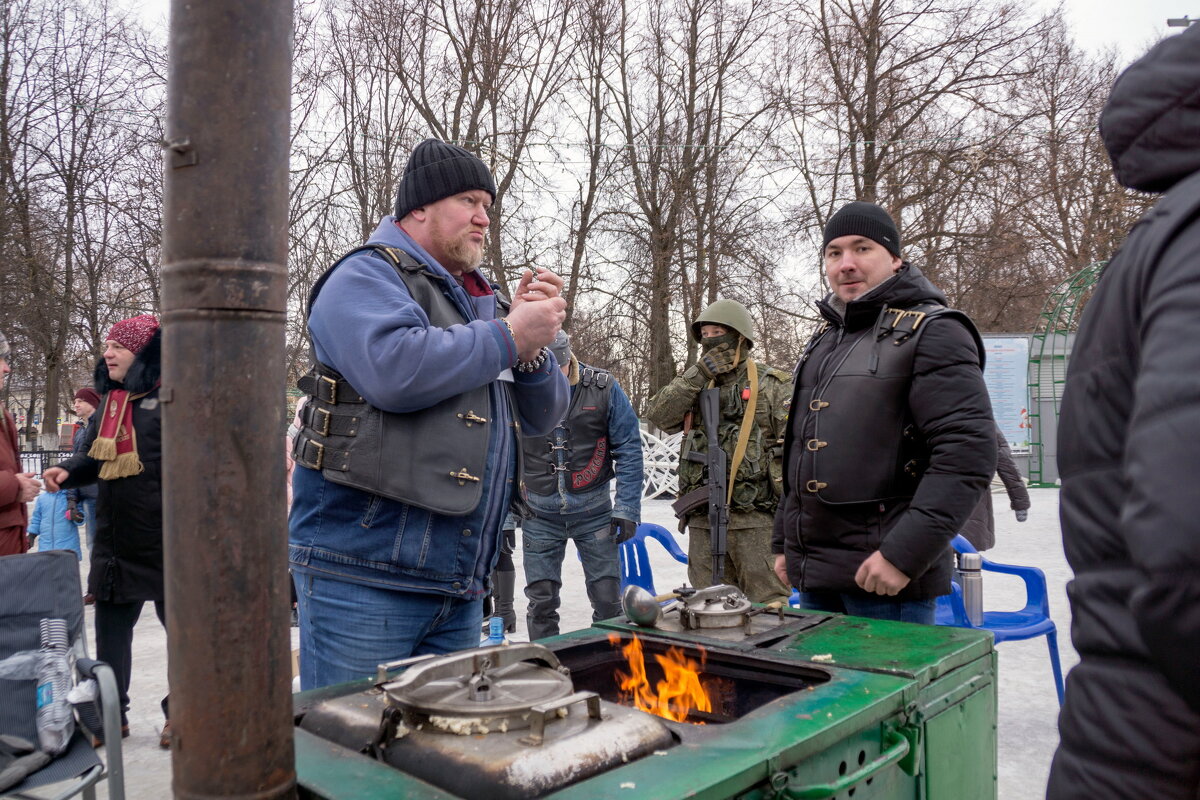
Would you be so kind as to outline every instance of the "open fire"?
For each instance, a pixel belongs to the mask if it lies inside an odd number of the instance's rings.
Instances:
[[[697,648],[700,655],[699,663],[688,657],[680,647],[670,647],[664,655],[654,655],[655,659],[663,673],[663,678],[652,687],[646,670],[642,642],[635,634],[620,650],[629,668],[628,672],[617,668],[614,674],[624,700],[638,709],[677,722],[685,722],[692,711],[712,712],[712,701],[699,679],[708,657],[704,648]],[[614,646],[620,646],[622,637],[615,633],[608,636],[609,643]],[[705,724],[701,721],[691,720],[697,724]]]

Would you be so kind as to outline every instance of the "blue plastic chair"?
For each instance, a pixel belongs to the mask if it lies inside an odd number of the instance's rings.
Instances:
[[[1050,619],[1046,578],[1039,568],[995,563],[981,556],[983,571],[1013,575],[1021,578],[1025,583],[1027,597],[1025,607],[1017,611],[984,611],[982,625],[974,626],[967,617],[960,585],[953,581],[951,594],[938,598],[936,613],[936,624],[993,631],[996,643],[1046,636],[1058,700],[1062,705],[1064,688],[1055,623]],[[951,543],[957,553],[975,553],[979,552],[963,537],[958,534]]]
[[[646,538],[656,539],[676,561],[683,564],[688,564],[688,557],[680,548],[673,535],[664,527],[651,523],[640,523],[634,536],[620,545],[619,552],[622,590],[630,584],[636,585],[656,595],[651,567],[646,546]]]

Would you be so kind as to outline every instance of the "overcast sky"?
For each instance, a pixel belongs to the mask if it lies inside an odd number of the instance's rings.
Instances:
[[[1166,19],[1187,16],[1194,19],[1200,18],[1200,0],[1065,0],[1066,15],[1078,43],[1085,48],[1093,51],[1116,45],[1122,54],[1121,63],[1126,64],[1137,58],[1159,39],[1165,36],[1181,32],[1181,28],[1167,28]],[[1043,7],[1052,8],[1054,3],[1049,0],[1039,0]]]
[[[1079,44],[1089,50],[1094,51],[1113,46],[1119,48],[1122,64],[1128,64],[1161,37],[1180,32],[1180,28],[1167,28],[1166,19],[1187,16],[1200,19],[1200,0],[1062,0],[1066,10],[1066,14]],[[170,0],[124,0],[125,5],[139,10],[148,24],[166,24]],[[1053,7],[1059,0],[1033,0],[1033,6],[1048,9]]]

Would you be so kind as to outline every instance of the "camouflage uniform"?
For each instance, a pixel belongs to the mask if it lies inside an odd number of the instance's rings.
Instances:
[[[744,458],[738,468],[730,506],[730,519],[725,566],[725,581],[742,589],[752,601],[764,603],[788,598],[791,592],[775,575],[771,550],[773,519],[782,486],[782,450],[793,386],[790,374],[772,367],[758,365],[758,399]],[[707,453],[707,439],[699,406],[699,393],[710,384],[695,364],[658,392],[649,402],[646,417],[669,434],[683,429],[685,416],[692,412],[692,427],[682,441],[679,472],[680,496],[706,484],[707,465],[686,459],[687,452]],[[734,370],[718,376],[716,383],[721,389],[721,418],[717,437],[731,464],[747,402],[748,372],[744,357]],[[687,517],[686,525],[692,532],[689,543],[689,581],[700,589],[712,584],[711,551],[707,510],[701,509]]]

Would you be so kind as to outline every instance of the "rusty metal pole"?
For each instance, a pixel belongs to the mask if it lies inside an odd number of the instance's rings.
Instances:
[[[176,798],[280,798],[296,796],[291,708],[284,444],[286,275],[292,0],[171,0],[162,282],[164,515],[171,728],[173,732],[173,785]]]

